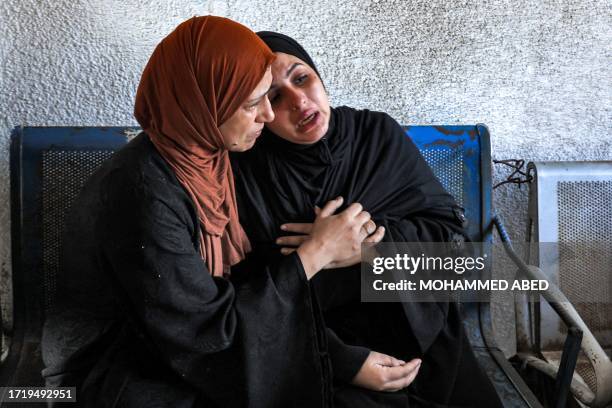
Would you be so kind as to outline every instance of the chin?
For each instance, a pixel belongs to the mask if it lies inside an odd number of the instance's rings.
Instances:
[[[243,152],[249,150],[254,147],[254,146],[256,143],[256,139],[255,139],[250,142],[248,142],[243,146],[242,146],[240,151]]]
[[[323,138],[327,132],[327,127],[321,128],[307,134],[300,134],[296,135],[295,140],[296,143],[305,144],[313,144],[317,142]]]
[[[238,152],[236,153],[244,152],[250,149],[254,145],[250,145],[246,146],[237,146],[229,150],[232,152]]]

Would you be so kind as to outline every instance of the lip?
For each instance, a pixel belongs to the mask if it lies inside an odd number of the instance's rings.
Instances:
[[[303,112],[300,116],[298,121],[298,125],[296,125],[297,130],[304,133],[308,132],[314,128],[320,123],[321,119],[321,115],[319,111],[315,109],[311,109]],[[315,115],[307,124],[303,125],[299,125],[300,122],[308,117],[313,114]]]
[[[263,127],[259,129],[259,130],[252,134],[252,137],[249,137],[247,140],[248,144],[249,143],[256,141],[261,135],[263,130]]]

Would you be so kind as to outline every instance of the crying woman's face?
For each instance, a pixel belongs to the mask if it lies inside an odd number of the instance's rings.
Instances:
[[[271,88],[268,96],[276,118],[266,125],[272,132],[286,140],[298,144],[311,144],[320,140],[327,133],[330,117],[330,108],[327,93],[318,75],[307,63],[292,55],[276,52],[276,59],[272,65],[272,72],[273,78]]]

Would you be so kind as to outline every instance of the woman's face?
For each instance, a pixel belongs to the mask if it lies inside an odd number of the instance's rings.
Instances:
[[[316,142],[324,136],[328,129],[330,116],[330,108],[327,94],[320,79],[316,73],[310,66],[300,59],[288,54],[277,52],[275,61],[272,65],[273,80],[268,96],[274,112],[274,119],[267,124],[268,128],[277,135],[291,142],[299,144],[311,144]]]
[[[222,135],[224,144],[227,150],[239,152],[248,150],[253,147],[257,138],[261,135],[264,123],[269,122],[274,119],[274,114],[271,108],[267,94],[270,88],[272,79],[271,68],[269,67],[261,80],[246,100],[231,117],[218,127]]]

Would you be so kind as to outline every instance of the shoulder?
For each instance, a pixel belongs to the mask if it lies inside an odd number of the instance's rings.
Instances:
[[[268,168],[274,162],[276,154],[274,150],[270,145],[270,139],[277,136],[269,135],[265,129],[264,133],[252,148],[243,152],[230,152],[229,156],[234,178],[235,185],[239,187],[245,184],[253,183],[264,177],[267,177]]]
[[[405,137],[405,132],[401,125],[387,113],[383,112],[365,109],[358,110],[350,107],[343,106],[334,109],[339,121],[345,123],[345,130],[349,131],[355,137],[359,144],[363,144],[368,145],[372,143],[383,144],[392,144],[401,143]]]
[[[116,152],[106,166],[106,173],[117,179],[121,179],[124,183],[136,187],[141,186],[145,186],[161,191],[168,190],[172,191],[176,187],[180,187],[180,183],[172,170],[159,153],[145,133],[142,133],[117,152]]]
[[[248,168],[252,165],[261,160],[259,160],[265,152],[261,148],[261,141],[257,141],[254,146],[250,149],[246,151],[240,152],[230,152],[229,154],[230,160],[234,173],[240,172],[242,168]]]
[[[333,108],[339,117],[345,120],[352,120],[357,125],[361,127],[366,127],[370,128],[375,127],[384,127],[401,129],[400,124],[388,114],[385,112],[377,111],[366,109],[356,109],[345,106]]]
[[[142,133],[117,152],[113,156],[103,167],[98,177],[98,187],[102,193],[102,198],[111,206],[117,206],[118,202],[131,206],[145,212],[155,209],[157,212],[160,205],[175,212],[184,214],[185,218],[193,218],[187,215],[194,212],[193,202],[174,174],[172,170],[158,152],[146,134]]]

